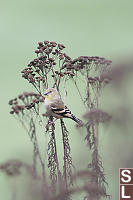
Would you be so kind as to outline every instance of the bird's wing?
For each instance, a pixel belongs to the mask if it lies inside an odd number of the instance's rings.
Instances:
[[[50,107],[53,113],[55,113],[55,114],[60,116],[63,117],[71,118],[71,111],[65,106],[63,101],[60,99],[59,100],[53,103],[52,103]]]

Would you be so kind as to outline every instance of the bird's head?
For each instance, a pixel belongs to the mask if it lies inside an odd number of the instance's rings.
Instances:
[[[60,98],[59,94],[57,90],[53,88],[49,88],[45,91],[44,95],[46,100],[51,100]]]

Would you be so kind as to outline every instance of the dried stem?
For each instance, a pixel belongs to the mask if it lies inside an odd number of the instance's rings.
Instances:
[[[82,96],[80,91],[75,80],[73,79],[71,80],[73,80],[77,90],[82,101],[82,102],[86,109],[87,109],[85,102],[85,101]]]
[[[50,169],[50,177],[53,190],[55,191],[55,186],[57,179],[58,181],[58,185],[60,189],[61,185],[61,173],[59,168],[59,164],[57,152],[57,148],[55,134],[55,125],[53,121],[53,117],[50,117],[49,122],[48,120],[48,124],[47,131],[51,134],[51,138],[49,143],[48,144],[48,159],[49,163],[48,166]],[[56,173],[56,168],[57,170],[57,176]],[[51,126],[51,130],[50,128]]]
[[[65,185],[67,189],[67,170],[66,161],[67,161],[66,158],[67,160],[66,154],[66,150],[65,137],[64,129],[63,125],[63,121],[64,120],[60,119],[62,134],[63,143],[64,151],[64,161],[63,172],[65,184]]]
[[[66,189],[68,185],[72,184],[73,180],[72,182],[72,168],[74,168],[73,164],[72,163],[72,159],[70,153],[71,150],[68,137],[68,132],[64,122],[63,119],[60,119],[61,124],[62,136],[63,140],[64,156],[64,167],[63,165],[64,178],[66,186]]]

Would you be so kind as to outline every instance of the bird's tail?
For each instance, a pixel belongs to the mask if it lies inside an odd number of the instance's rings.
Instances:
[[[71,115],[71,119],[73,120],[80,125],[84,125],[83,124],[82,120],[79,119],[72,114]]]

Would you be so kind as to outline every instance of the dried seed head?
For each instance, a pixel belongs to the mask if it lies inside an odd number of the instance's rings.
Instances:
[[[43,53],[43,49],[41,47],[39,50],[39,53]]]
[[[107,113],[103,111],[100,109],[91,109],[91,110],[86,113],[85,112],[84,118],[85,118],[90,122],[94,122],[99,123],[99,122],[103,123],[109,121],[111,118],[111,116]]]
[[[56,52],[52,52],[53,55],[56,55]]]
[[[40,50],[35,50],[35,54],[36,52],[38,55],[39,51]]]
[[[60,54],[59,57],[60,60],[63,60],[64,58],[63,54]]]
[[[42,42],[38,42],[39,46],[41,46],[42,48],[43,44]]]
[[[55,42],[50,42],[52,46],[52,47],[56,47],[57,45],[57,43]]]
[[[49,61],[54,62],[54,59],[53,58],[49,58]]]
[[[46,40],[44,42],[45,46],[46,45],[50,42]]]
[[[14,114],[14,113],[13,109],[11,112],[10,110],[10,114]]]
[[[13,104],[13,100],[10,100],[9,103],[9,105],[12,105]]]

